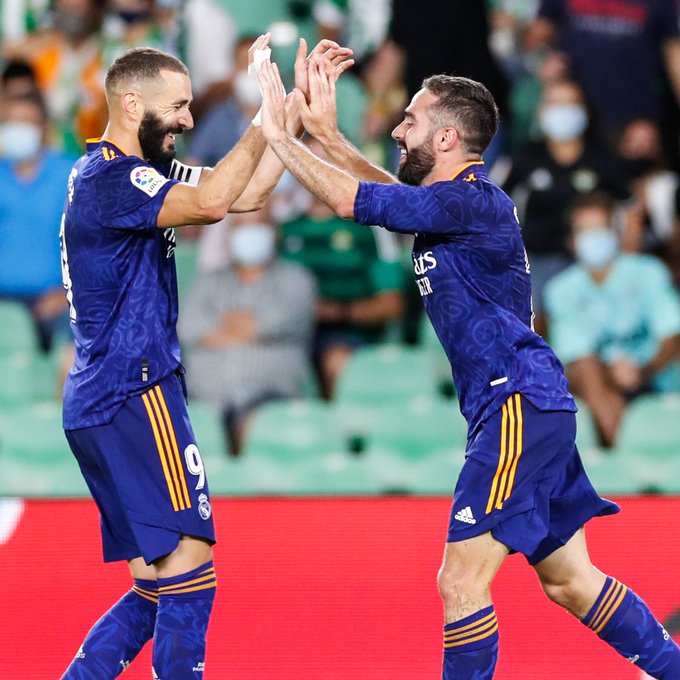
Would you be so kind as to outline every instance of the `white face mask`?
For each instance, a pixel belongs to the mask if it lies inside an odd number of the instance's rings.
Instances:
[[[272,260],[275,252],[276,236],[273,228],[266,224],[255,224],[242,225],[234,228],[230,238],[230,246],[232,258],[235,263],[248,266],[256,266],[264,264]]]
[[[261,105],[262,97],[258,83],[255,79],[250,77],[247,71],[243,70],[237,72],[234,78],[234,95],[237,101],[243,106],[250,106],[254,107]]]
[[[583,266],[592,271],[598,271],[603,269],[609,265],[615,258],[619,250],[618,238],[612,230],[604,226],[601,228],[593,228],[580,232],[576,235],[574,245],[577,258]]]
[[[31,123],[10,121],[0,125],[0,155],[14,162],[21,162],[36,158],[41,148],[42,135],[42,131],[40,127]]]
[[[544,107],[539,114],[539,124],[544,134],[548,137],[558,141],[570,141],[580,136],[586,129],[588,122],[587,114],[585,110],[582,106],[575,104],[555,104]]]

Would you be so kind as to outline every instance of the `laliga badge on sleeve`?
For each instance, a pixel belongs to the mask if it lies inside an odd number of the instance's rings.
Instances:
[[[130,177],[131,183],[137,188],[152,197],[156,195],[159,190],[168,180],[156,170],[147,166],[142,166],[131,169]]]

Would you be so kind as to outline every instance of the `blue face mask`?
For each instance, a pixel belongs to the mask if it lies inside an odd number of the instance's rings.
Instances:
[[[263,265],[273,259],[275,251],[276,238],[273,227],[265,224],[246,224],[234,228],[230,238],[230,248],[233,261],[238,264],[249,266]]]
[[[596,228],[588,229],[577,234],[574,243],[576,255],[578,260],[583,266],[592,271],[598,271],[603,269],[609,265],[614,259],[618,253],[619,249],[618,239],[615,233],[610,229],[606,227]]]
[[[0,155],[14,162],[21,162],[33,159],[37,157],[41,147],[42,133],[41,128],[31,123],[10,121],[0,125]]]
[[[588,122],[588,118],[585,110],[582,106],[575,104],[553,104],[545,107],[540,111],[539,118],[539,124],[545,136],[558,141],[570,141],[579,137],[586,129]]]

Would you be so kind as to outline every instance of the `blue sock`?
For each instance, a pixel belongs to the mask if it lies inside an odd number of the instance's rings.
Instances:
[[[459,621],[448,624],[444,628],[444,654],[442,680],[490,680],[493,676],[498,655],[498,625],[493,604]]]
[[[62,680],[108,680],[117,676],[128,666],[149,639],[153,637],[158,599],[158,591],[155,581],[135,579],[133,588],[99,619],[89,632],[74,659],[62,677]]]
[[[195,680],[203,677],[206,633],[216,591],[216,578],[212,561],[194,570],[174,577],[158,579],[159,593],[159,600],[154,637],[153,666],[154,676],[160,680]]]
[[[674,680],[680,677],[680,648],[656,619],[646,604],[635,593],[613,578],[607,577],[605,584],[589,613],[582,619],[583,623],[594,631],[620,654],[658,680]]]

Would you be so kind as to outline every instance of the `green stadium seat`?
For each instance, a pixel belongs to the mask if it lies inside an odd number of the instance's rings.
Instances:
[[[37,336],[32,316],[24,304],[4,299],[0,304],[0,355],[14,352],[37,353],[39,349]]]
[[[0,407],[10,407],[16,404],[55,399],[59,390],[58,383],[58,370],[57,363],[52,357],[24,349],[7,352],[0,352],[0,374],[3,378],[0,382]]]
[[[576,442],[579,450],[582,455],[592,452],[597,452],[600,448],[598,435],[593,417],[585,403],[577,399],[578,411],[576,415],[577,423],[577,427]]]
[[[630,452],[636,452],[645,457],[652,455],[659,457],[667,456],[680,457],[680,394],[664,394],[662,395],[644,395],[632,400],[624,416],[620,430],[616,448]]]
[[[338,451],[297,465],[290,483],[289,493],[293,495],[324,495],[342,496],[375,495],[382,493],[384,489],[379,479],[376,478],[361,456],[355,456],[350,453]]]
[[[177,278],[178,292],[180,303],[185,297],[198,271],[198,241],[194,240],[178,239],[175,251],[175,262],[177,273]]]
[[[583,452],[582,457],[583,464],[589,478],[598,493],[602,495],[636,495],[646,490],[646,483],[644,478],[640,476],[639,471],[629,459],[618,455],[615,451],[601,451],[593,450]]]
[[[386,492],[417,492],[418,487],[432,490],[431,477],[433,470],[444,470],[447,489],[451,490],[456,471],[456,460],[463,460],[466,441],[466,423],[459,410],[457,402],[422,397],[397,405],[385,406],[378,412],[365,432],[366,442],[365,463],[372,476],[380,481]]]
[[[0,495],[32,497],[39,496],[85,496],[89,494],[74,457],[70,450],[61,426],[61,403],[52,401],[1,409],[0,418]]]

